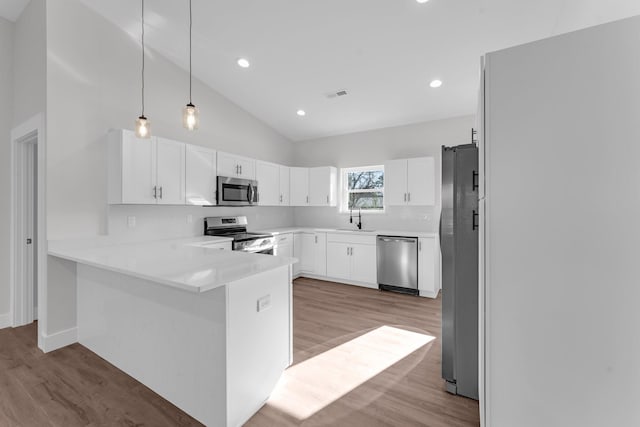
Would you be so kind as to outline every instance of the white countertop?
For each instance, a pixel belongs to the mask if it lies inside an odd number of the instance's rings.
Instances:
[[[301,227],[284,227],[280,228],[261,230],[256,231],[267,234],[271,234],[275,236],[280,234],[300,232],[316,232],[339,233],[358,235],[367,235],[372,236],[382,235],[407,237],[430,238],[434,238],[438,236],[438,233],[419,231],[410,231],[405,230],[401,231],[395,230],[375,230],[357,231],[353,226],[354,230],[349,230],[329,228]]]
[[[217,249],[207,245],[230,241],[230,238],[202,236],[201,237],[125,243],[106,238],[60,241],[49,241],[48,253],[53,256],[103,269],[109,270],[193,292],[204,292],[259,273],[295,263],[296,259],[292,258]]]

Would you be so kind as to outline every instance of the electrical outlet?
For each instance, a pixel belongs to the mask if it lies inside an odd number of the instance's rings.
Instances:
[[[134,216],[128,216],[127,219],[127,224],[128,228],[135,228],[136,226],[136,217]]]
[[[267,295],[262,297],[257,300],[257,312],[261,312],[271,307],[271,295]]]
[[[187,222],[188,224],[192,224],[193,222],[193,216],[192,214],[188,214],[187,217]]]

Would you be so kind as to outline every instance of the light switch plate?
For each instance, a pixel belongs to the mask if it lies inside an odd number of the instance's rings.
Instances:
[[[271,295],[267,295],[262,297],[257,300],[257,312],[261,312],[271,307]]]

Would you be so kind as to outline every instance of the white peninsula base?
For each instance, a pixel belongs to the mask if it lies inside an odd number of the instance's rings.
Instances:
[[[204,292],[190,292],[118,272],[78,263],[77,268],[78,312],[78,340],[83,345],[150,388],[207,426],[241,426],[260,408],[271,392],[283,371],[292,362],[291,267],[287,265],[237,280]]]

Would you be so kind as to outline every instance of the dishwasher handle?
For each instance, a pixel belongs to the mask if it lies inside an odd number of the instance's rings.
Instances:
[[[377,239],[378,241],[389,242],[404,242],[413,243],[417,242],[417,238],[411,237],[407,237],[383,236],[378,236]]]

